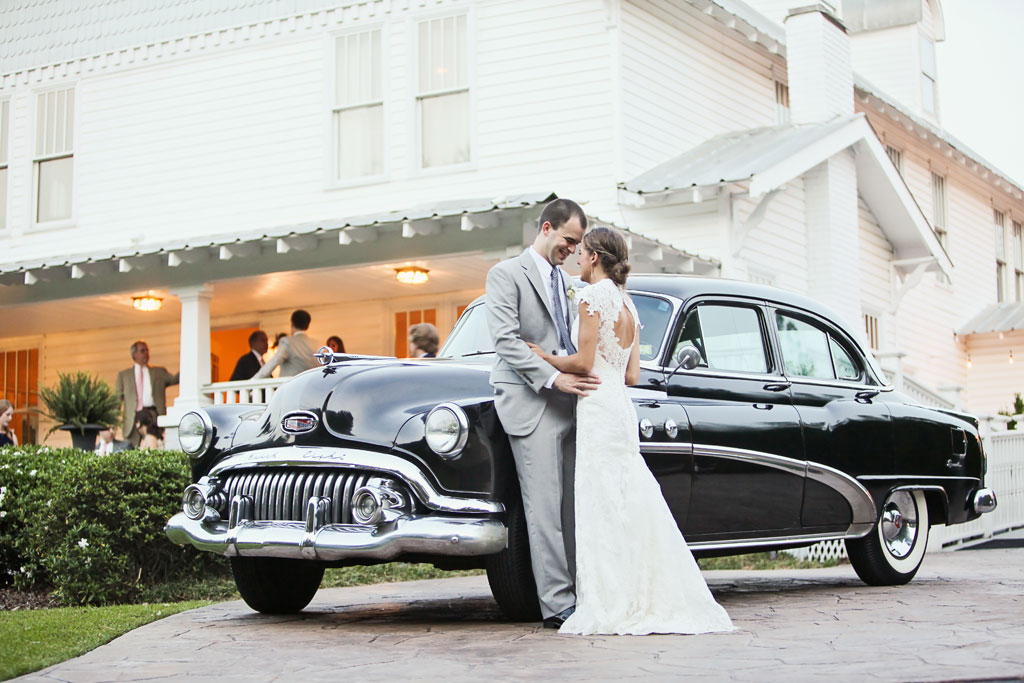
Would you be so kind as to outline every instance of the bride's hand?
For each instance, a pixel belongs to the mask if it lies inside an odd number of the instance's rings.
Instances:
[[[530,342],[525,342],[531,350],[542,358],[546,358],[550,355],[544,351],[541,347],[534,343]]]

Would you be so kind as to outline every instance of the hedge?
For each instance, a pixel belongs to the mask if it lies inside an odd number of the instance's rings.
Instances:
[[[52,589],[62,603],[69,605],[125,603],[135,601],[145,588],[169,581],[225,572],[225,562],[217,556],[172,544],[163,533],[164,523],[181,508],[181,493],[190,482],[187,457],[179,451],[125,451],[103,456],[79,450],[30,446],[0,448],[0,584],[20,589]]]

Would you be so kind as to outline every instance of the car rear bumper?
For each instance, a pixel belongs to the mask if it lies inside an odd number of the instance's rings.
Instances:
[[[166,524],[165,531],[170,540],[180,545],[190,544],[201,550],[228,556],[274,557],[313,560],[334,561],[355,558],[390,560],[406,554],[449,556],[472,556],[493,554],[505,549],[507,542],[507,531],[503,523],[495,519],[441,516],[403,517],[376,525],[325,524],[320,526],[302,521],[242,521],[232,528],[224,521],[212,522],[192,519],[179,512]]]

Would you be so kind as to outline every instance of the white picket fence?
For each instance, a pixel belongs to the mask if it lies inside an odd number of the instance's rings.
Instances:
[[[985,449],[988,456],[988,471],[985,478],[985,485],[996,492],[997,509],[971,522],[953,525],[935,525],[931,527],[927,552],[957,549],[962,546],[976,544],[1013,530],[1024,528],[1024,431],[1006,431],[992,434],[985,439]],[[815,561],[825,561],[846,558],[845,544],[841,540],[823,542],[804,548],[786,551],[795,557]]]

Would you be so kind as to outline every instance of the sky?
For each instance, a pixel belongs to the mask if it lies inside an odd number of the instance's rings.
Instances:
[[[938,75],[940,122],[944,128],[1020,186],[1024,186],[1024,49],[1021,42],[1021,33],[1024,29],[1024,0],[940,0],[945,20],[946,39],[936,45]]]

